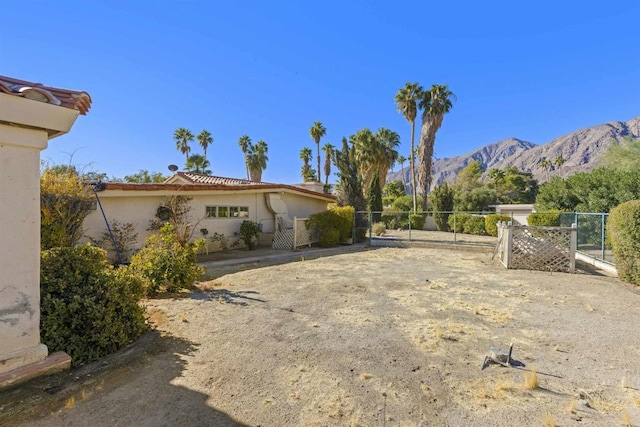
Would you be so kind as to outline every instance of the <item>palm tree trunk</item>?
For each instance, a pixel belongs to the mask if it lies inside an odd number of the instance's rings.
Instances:
[[[432,160],[436,133],[442,123],[443,115],[430,115],[422,122],[420,140],[418,151],[419,156],[418,160],[419,164],[419,175],[420,187],[423,191],[422,210],[426,212],[428,190],[431,183],[432,175]]]
[[[316,141],[317,149],[317,167],[318,165],[317,173],[317,177],[318,177],[317,181],[320,182],[321,182],[321,168],[320,170],[321,163],[320,148],[319,146],[320,140]]]
[[[415,146],[414,148],[415,130],[415,119],[411,123],[411,144],[410,163],[411,175],[413,202],[413,206],[414,214],[417,210],[417,201],[416,182],[415,163],[414,158],[414,154]]]

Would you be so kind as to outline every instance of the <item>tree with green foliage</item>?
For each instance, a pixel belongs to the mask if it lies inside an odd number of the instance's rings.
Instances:
[[[214,139],[209,131],[205,130],[203,130],[198,134],[197,138],[199,145],[203,148],[204,154],[204,158],[206,161],[207,157],[207,149],[214,141]]]
[[[543,169],[546,173],[547,180],[551,179],[550,178],[550,168],[552,167],[553,163],[549,160],[545,158],[543,158],[539,161],[538,166],[539,168]]]
[[[426,210],[427,196],[432,178],[432,166],[433,156],[436,134],[443,122],[443,118],[451,109],[456,96],[448,89],[447,85],[437,85],[433,84],[430,90],[423,92],[419,102],[419,106],[422,111],[422,121],[420,137],[420,142],[418,146],[418,177],[423,195],[423,210]]]
[[[130,183],[161,183],[167,180],[168,177],[159,172],[150,172],[147,170],[139,170],[137,174],[127,175],[124,177],[124,181]]]
[[[300,159],[303,160],[303,165],[301,169],[301,175],[304,182],[310,181],[311,180],[315,180],[315,171],[311,167],[309,163],[312,157],[312,151],[309,147],[304,147],[299,154]]]
[[[83,184],[74,167],[62,169],[58,168],[49,168],[44,170],[40,177],[41,227],[41,249],[47,249],[58,247],[67,247],[74,246],[84,234],[83,226],[84,220],[92,210],[95,200],[95,196],[89,186]]]
[[[603,166],[613,169],[629,170],[640,169],[640,138],[634,139],[628,136],[621,141],[614,141],[608,150],[603,156],[601,162]]]
[[[516,167],[509,167],[501,170],[503,178],[499,181],[491,181],[490,187],[496,190],[498,197],[498,201],[502,203],[533,203],[537,192],[538,186],[537,182],[531,173],[519,171]],[[491,180],[491,172],[499,170],[493,169],[489,174]]]
[[[480,161],[475,160],[468,163],[465,167],[458,171],[456,179],[453,185],[454,190],[457,192],[467,192],[483,186],[481,179],[482,175],[484,172],[484,167]]]
[[[414,156],[416,149],[414,144],[415,138],[415,121],[418,109],[418,103],[423,97],[423,88],[417,83],[411,83],[407,82],[403,88],[399,89],[395,96],[395,101],[398,111],[411,124],[411,146],[410,167],[411,186],[412,190],[413,204],[413,211],[417,213],[417,190],[415,160]]]
[[[247,164],[251,180],[255,182],[262,182],[262,174],[267,166],[268,157],[267,155],[268,149],[267,142],[261,140],[254,144],[250,145],[247,154]]]
[[[320,178],[321,168],[320,145],[321,138],[326,135],[326,129],[320,121],[316,121],[310,129],[310,135],[316,145],[317,149],[317,181],[321,183],[321,176]]]
[[[456,192],[454,199],[454,210],[466,212],[479,212],[488,210],[489,206],[497,203],[498,199],[496,191],[488,186],[480,186],[468,191],[464,191]]]
[[[448,220],[450,213],[454,208],[454,198],[455,192],[445,181],[442,185],[438,186],[433,189],[431,198],[434,212],[434,221],[438,230],[441,231],[449,231]]]
[[[248,158],[247,156],[249,151],[249,147],[253,146],[252,145],[252,142],[249,136],[245,134],[239,138],[238,144],[243,154],[244,158],[246,171],[246,175],[247,179],[250,179]]]
[[[382,191],[383,196],[386,197],[397,198],[405,195],[403,184],[399,180],[395,180],[387,183],[384,187]]]
[[[365,188],[369,188],[370,182],[373,178],[374,174],[378,174],[380,187],[384,186],[386,180],[386,176],[388,171],[397,158],[398,154],[396,148],[399,144],[399,137],[397,133],[385,128],[381,128],[374,134],[368,127],[360,130],[350,137],[350,140],[353,145],[353,151],[359,167],[359,172],[362,177],[363,184]]]
[[[405,178],[404,167],[404,163],[407,159],[407,158],[401,155],[399,155],[396,160],[401,166],[401,180],[403,192],[403,194],[406,194],[406,187]]]
[[[325,186],[328,185],[328,180],[331,173],[331,165],[333,161],[335,148],[331,143],[327,143],[322,148],[325,154],[324,170],[325,180]]]
[[[373,222],[379,222],[381,213],[383,209],[382,196],[381,189],[379,183],[379,175],[377,171],[376,171],[367,191],[367,208],[370,213],[372,213]]]
[[[552,210],[586,212],[609,212],[613,207],[630,200],[640,199],[640,169],[626,170],[618,170],[601,167],[590,172],[573,174],[565,179],[554,177],[539,188],[535,201],[536,211],[541,212]]]
[[[358,170],[358,166],[352,149],[350,149],[346,138],[342,137],[342,149],[335,151],[335,164],[338,170],[339,185],[338,194],[338,206],[350,206],[354,207],[356,211],[362,211],[366,210],[366,202],[363,196],[362,187],[362,182]]]
[[[207,168],[211,165],[204,155],[196,154],[193,155],[188,157],[186,164],[185,171],[188,172],[205,175],[209,175],[213,172]]]
[[[253,250],[256,246],[260,231],[259,224],[253,221],[245,220],[241,223],[239,231],[233,234],[240,239],[236,243],[242,242],[248,250]]]
[[[554,168],[558,169],[559,170],[566,161],[561,155],[555,158],[552,163],[553,163]]]
[[[184,128],[178,128],[174,133],[173,137],[176,143],[176,147],[178,151],[185,155],[185,159],[188,159],[190,151],[191,150],[189,144],[194,140],[194,136],[188,129]]]

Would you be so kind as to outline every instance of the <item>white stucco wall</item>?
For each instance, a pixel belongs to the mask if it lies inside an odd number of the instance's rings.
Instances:
[[[193,238],[202,237],[201,229],[207,229],[209,238],[216,232],[224,235],[228,238],[232,238],[233,234],[238,231],[243,220],[248,219],[261,225],[263,233],[272,233],[275,229],[274,214],[268,209],[265,197],[266,192],[227,192],[217,191],[187,192],[106,190],[98,194],[109,223],[115,220],[121,223],[133,223],[138,234],[137,248],[141,247],[145,241],[153,232],[148,230],[150,220],[154,219],[159,205],[172,195],[184,195],[192,198],[190,218],[195,228]],[[282,198],[289,208],[289,217],[307,217],[314,213],[327,210],[328,201],[290,193],[280,193]],[[206,206],[245,206],[249,208],[248,218],[205,218]],[[84,223],[85,235],[97,239],[107,230],[101,211],[97,209],[86,218]],[[209,250],[215,250],[218,245],[210,243]]]

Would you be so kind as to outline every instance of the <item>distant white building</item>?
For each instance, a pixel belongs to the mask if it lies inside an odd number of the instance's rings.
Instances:
[[[505,215],[509,215],[515,223],[522,225],[528,225],[527,218],[531,213],[535,212],[534,205],[532,204],[500,204],[488,206],[490,209],[495,210],[496,213]]]

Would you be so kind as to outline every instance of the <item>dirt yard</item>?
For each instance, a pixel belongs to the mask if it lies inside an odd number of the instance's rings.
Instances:
[[[410,426],[597,426],[640,425],[640,290],[612,278],[584,273],[576,275],[504,269],[486,253],[419,248],[379,248],[226,274],[202,285],[203,291],[178,299],[155,299],[147,302],[149,317],[156,329],[124,352],[70,373],[34,382],[18,390],[0,394],[0,412],[13,413],[0,421],[14,425],[45,426]],[[514,367],[492,365],[481,371],[483,357],[493,346],[505,349],[513,342]]]

